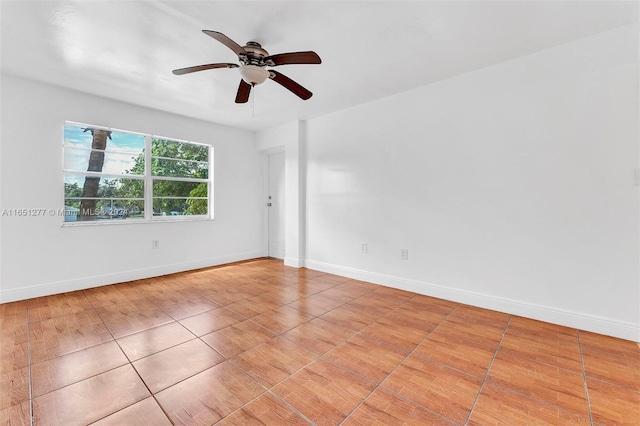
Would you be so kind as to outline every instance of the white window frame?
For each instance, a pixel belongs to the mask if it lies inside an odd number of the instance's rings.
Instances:
[[[94,176],[102,178],[120,178],[144,180],[144,218],[139,219],[84,221],[75,221],[65,222],[63,217],[63,227],[119,225],[132,224],[166,222],[180,222],[214,220],[213,203],[213,195],[214,149],[212,145],[180,139],[125,130],[70,121],[65,121],[65,125],[69,124],[82,127],[100,129],[115,132],[134,134],[143,136],[145,140],[145,171],[143,175],[126,175],[98,172],[73,170],[64,168],[65,151],[64,136],[64,125],[63,129],[62,158],[63,164],[62,171],[63,183],[62,187],[63,205],[65,197],[64,189],[65,175],[71,175]],[[207,147],[208,159],[208,178],[186,178],[163,176],[153,176],[151,172],[152,158],[163,158],[172,160],[176,158],[152,156],[151,148],[153,139],[158,139]],[[153,180],[161,180],[185,182],[207,183],[207,215],[153,216]],[[161,197],[165,198],[185,198],[183,197]],[[104,150],[105,154],[112,151]],[[76,150],[85,148],[72,148]]]

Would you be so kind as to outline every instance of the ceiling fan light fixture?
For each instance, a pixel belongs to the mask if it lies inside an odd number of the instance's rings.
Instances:
[[[239,70],[243,80],[249,84],[254,85],[258,85],[264,82],[269,76],[269,71],[262,67],[255,65],[244,65],[239,67]]]
[[[261,84],[267,79],[272,80],[303,100],[308,100],[313,94],[298,83],[277,71],[265,68],[293,64],[320,64],[321,60],[317,53],[310,51],[289,52],[271,55],[255,41],[250,41],[243,47],[220,32],[208,30],[203,30],[204,33],[227,47],[236,54],[241,65],[230,63],[213,63],[172,70],[174,75],[182,75],[200,71],[225,68],[238,68],[241,75],[240,83],[236,95],[235,104],[245,103],[249,100],[253,86]]]

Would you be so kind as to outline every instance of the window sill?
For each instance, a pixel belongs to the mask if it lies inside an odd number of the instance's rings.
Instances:
[[[173,216],[171,217],[161,217],[149,219],[142,219],[138,220],[134,219],[125,219],[121,220],[115,219],[110,220],[88,221],[64,222],[60,227],[67,228],[95,226],[118,226],[136,224],[170,223],[198,222],[201,221],[210,221],[214,220],[213,217],[204,216],[178,217]]]

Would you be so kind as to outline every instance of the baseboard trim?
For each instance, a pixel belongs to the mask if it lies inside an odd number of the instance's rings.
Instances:
[[[264,253],[260,250],[247,252],[187,262],[177,263],[102,275],[86,277],[69,280],[32,285],[18,289],[0,290],[0,303],[3,303],[68,292],[141,279],[215,266],[262,257]]]
[[[449,287],[367,271],[331,264],[306,259],[305,266],[310,269],[342,276],[409,291],[429,296],[524,317],[624,339],[640,343],[640,324],[636,324],[604,317],[528,303]]]
[[[289,257],[285,257],[284,260],[284,265],[287,266],[297,268],[301,268],[305,266],[304,263],[301,259]]]

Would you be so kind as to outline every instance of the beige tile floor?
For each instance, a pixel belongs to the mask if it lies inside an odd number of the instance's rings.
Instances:
[[[124,425],[215,424],[330,425],[533,424],[640,425],[640,348],[636,343],[459,304],[311,270],[287,268],[277,260],[259,259],[252,261],[0,305],[0,425]]]

